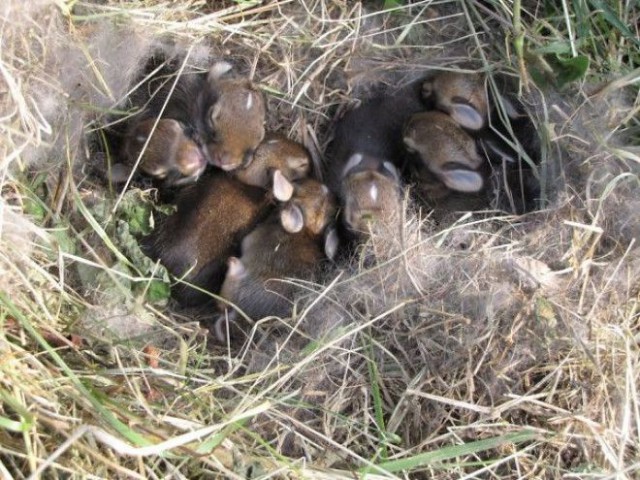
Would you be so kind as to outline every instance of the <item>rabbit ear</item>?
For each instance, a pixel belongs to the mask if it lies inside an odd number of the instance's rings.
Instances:
[[[417,143],[412,137],[408,136],[404,136],[403,141],[405,145],[406,148],[411,152],[416,152],[418,149],[418,145]]]
[[[219,315],[214,319],[213,324],[212,332],[216,339],[223,344],[227,343],[230,335],[229,330],[230,324],[237,319],[237,311],[232,309],[227,309],[225,313]]]
[[[348,175],[350,171],[354,169],[356,167],[361,163],[363,159],[363,155],[361,153],[357,153],[352,155],[351,156],[348,160],[342,172],[342,177],[344,177]]]
[[[484,126],[484,119],[477,109],[469,105],[462,103],[453,103],[451,107],[450,115],[461,126],[470,130],[481,130]]]
[[[501,161],[505,161],[511,163],[515,163],[517,155],[515,152],[507,152],[500,144],[496,139],[484,138],[479,140],[482,147],[485,151],[492,159],[497,158]]]
[[[289,205],[281,211],[280,218],[282,227],[289,233],[297,233],[301,231],[304,226],[304,217],[302,212],[300,208],[294,205]]]
[[[334,260],[338,250],[339,246],[339,239],[337,231],[334,226],[327,227],[324,237],[324,248],[325,254],[329,260]]]
[[[232,65],[229,63],[224,61],[220,61],[213,64],[210,69],[207,78],[210,83],[214,82],[218,80],[232,69]]]
[[[442,170],[438,172],[438,176],[446,186],[452,190],[468,193],[479,192],[483,187],[484,182],[482,177],[477,171],[462,169],[453,169],[451,170]]]
[[[290,200],[294,192],[294,187],[292,183],[283,175],[281,171],[277,169],[274,171],[273,178],[273,193],[276,199],[283,202]]]
[[[400,176],[397,169],[391,162],[387,161],[383,162],[383,167],[393,178],[396,182],[400,182]]]
[[[241,260],[237,257],[232,256],[228,258],[227,263],[227,277],[235,279],[239,279],[244,277],[247,273],[246,269],[244,265]]]
[[[504,111],[511,120],[516,120],[527,116],[522,110],[522,106],[520,109],[517,105],[521,105],[516,98],[510,98],[510,96],[503,94],[498,94],[498,99],[494,108],[499,109],[503,109]]]
[[[210,108],[208,113],[209,117],[209,119],[212,125],[215,125],[215,123],[222,112],[222,106],[220,102],[216,101]]]

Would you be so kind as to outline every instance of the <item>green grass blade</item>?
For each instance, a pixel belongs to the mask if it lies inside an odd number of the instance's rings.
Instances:
[[[509,434],[459,445],[442,448],[435,451],[420,454],[405,458],[382,463],[376,466],[381,470],[391,473],[403,471],[409,472],[418,468],[452,459],[458,457],[465,456],[478,453],[495,448],[508,443],[520,443],[533,440],[539,436],[539,432],[535,432],[531,430],[526,430]],[[363,474],[372,470],[369,466],[360,470]]]
[[[634,34],[629,27],[625,25],[608,3],[602,0],[590,0],[591,5],[601,11],[603,17],[609,24],[620,32],[624,37],[633,42],[636,46],[640,46],[640,41]]]
[[[148,440],[131,429],[121,421],[97,399],[68,366],[60,356],[32,325],[31,323],[15,305],[11,301],[4,292],[0,292],[0,304],[4,306],[8,311],[40,346],[47,352],[52,359],[70,380],[81,394],[89,401],[98,414],[122,436],[138,446],[145,446],[151,444]]]
[[[374,412],[376,424],[380,441],[380,445],[378,451],[380,458],[385,459],[388,457],[386,429],[384,419],[384,413],[382,397],[379,382],[381,381],[377,366],[373,360],[374,356],[371,339],[366,339],[367,344],[366,346],[368,354],[367,362],[371,388],[371,393],[373,400]]]

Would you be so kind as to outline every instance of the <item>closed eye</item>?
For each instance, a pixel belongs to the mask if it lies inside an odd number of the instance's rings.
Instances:
[[[196,128],[190,125],[184,125],[183,128],[184,134],[188,137],[194,139],[197,137],[197,133]]]
[[[468,164],[464,164],[460,162],[453,161],[449,161],[443,165],[442,168],[444,170],[471,170],[470,166]]]
[[[250,149],[246,150],[243,156],[242,168],[246,168],[247,167],[252,163],[254,156],[254,150]]]

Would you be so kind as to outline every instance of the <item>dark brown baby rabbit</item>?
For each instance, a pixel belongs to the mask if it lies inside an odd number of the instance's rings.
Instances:
[[[370,222],[383,219],[397,218],[401,208],[400,181],[397,168],[402,167],[405,160],[405,152],[402,137],[403,125],[414,114],[424,110],[421,94],[421,82],[414,82],[392,95],[381,95],[348,112],[337,123],[333,140],[328,150],[326,169],[327,183],[339,198],[343,211],[343,221],[350,230],[356,232],[367,232]]]
[[[149,118],[134,123],[126,136],[121,157],[125,163],[119,170],[119,175],[113,177],[114,182],[125,182],[136,162],[140,158],[139,167],[142,172],[152,177],[172,185],[181,185],[197,180],[206,167],[207,163],[203,153],[197,144],[185,134],[184,127],[180,122],[172,119],[161,119]]]
[[[256,320],[271,315],[283,318],[290,315],[296,287],[284,279],[289,278],[314,280],[327,256],[332,257],[337,249],[337,237],[329,226],[336,214],[336,206],[332,195],[325,186],[312,179],[306,179],[294,186],[294,193],[290,202],[284,206],[279,216],[273,216],[267,221],[259,225],[242,240],[242,257],[230,257],[228,263],[228,271],[220,295],[251,318]],[[221,304],[224,309],[228,303]]]
[[[227,258],[235,254],[243,237],[251,231],[259,221],[267,216],[273,205],[270,195],[264,189],[244,184],[226,173],[218,171],[203,176],[197,183],[180,191],[177,198],[177,211],[163,220],[150,235],[143,240],[144,251],[152,258],[159,260],[173,275],[208,291],[217,293],[225,276]],[[177,284],[171,293],[184,306],[197,305],[209,300],[210,296],[182,284]]]
[[[231,170],[250,163],[254,151],[264,138],[265,105],[263,96],[248,79],[232,77],[229,73],[232,66],[225,62],[216,62],[207,74],[192,72],[184,74],[174,81],[176,66],[169,62],[158,74],[144,81],[144,87],[131,100],[132,105],[145,108],[131,119],[124,135],[125,141],[122,163],[129,167],[128,171],[119,164],[117,177],[128,176],[157,118],[162,117],[150,141],[141,164],[143,172],[154,177],[165,179],[165,184],[185,183],[196,178],[202,171],[203,159],[224,170]],[[158,61],[153,61],[148,68],[154,67]]]

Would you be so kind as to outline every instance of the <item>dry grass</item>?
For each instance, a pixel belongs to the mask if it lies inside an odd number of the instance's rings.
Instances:
[[[535,2],[397,1],[391,13],[333,0],[229,1],[210,8],[197,1],[69,2],[9,0],[0,7],[0,139],[2,190],[0,209],[0,478],[319,478],[634,478],[639,474],[640,358],[638,219],[640,144],[637,35],[638,11],[625,2],[572,2],[572,11]],[[341,263],[325,285],[302,285],[308,292],[292,321],[269,318],[256,322],[252,338],[239,348],[220,345],[197,323],[208,315],[183,317],[150,295],[153,268],[137,256],[127,205],[146,205],[137,192],[111,211],[118,194],[97,188],[90,174],[96,158],[94,129],[115,115],[149,54],[158,48],[188,57],[186,64],[199,69],[221,55],[233,60],[240,71],[253,77],[268,96],[268,126],[305,142],[319,159],[329,139],[331,120],[339,110],[383,83],[401,85],[430,68],[475,69],[514,76],[544,144],[540,171],[547,201],[542,210],[522,216],[461,215],[437,225],[416,213],[418,208],[409,198],[402,224],[374,236],[357,257]],[[527,72],[549,66],[545,50],[590,57],[586,77],[559,88],[538,89]]]

